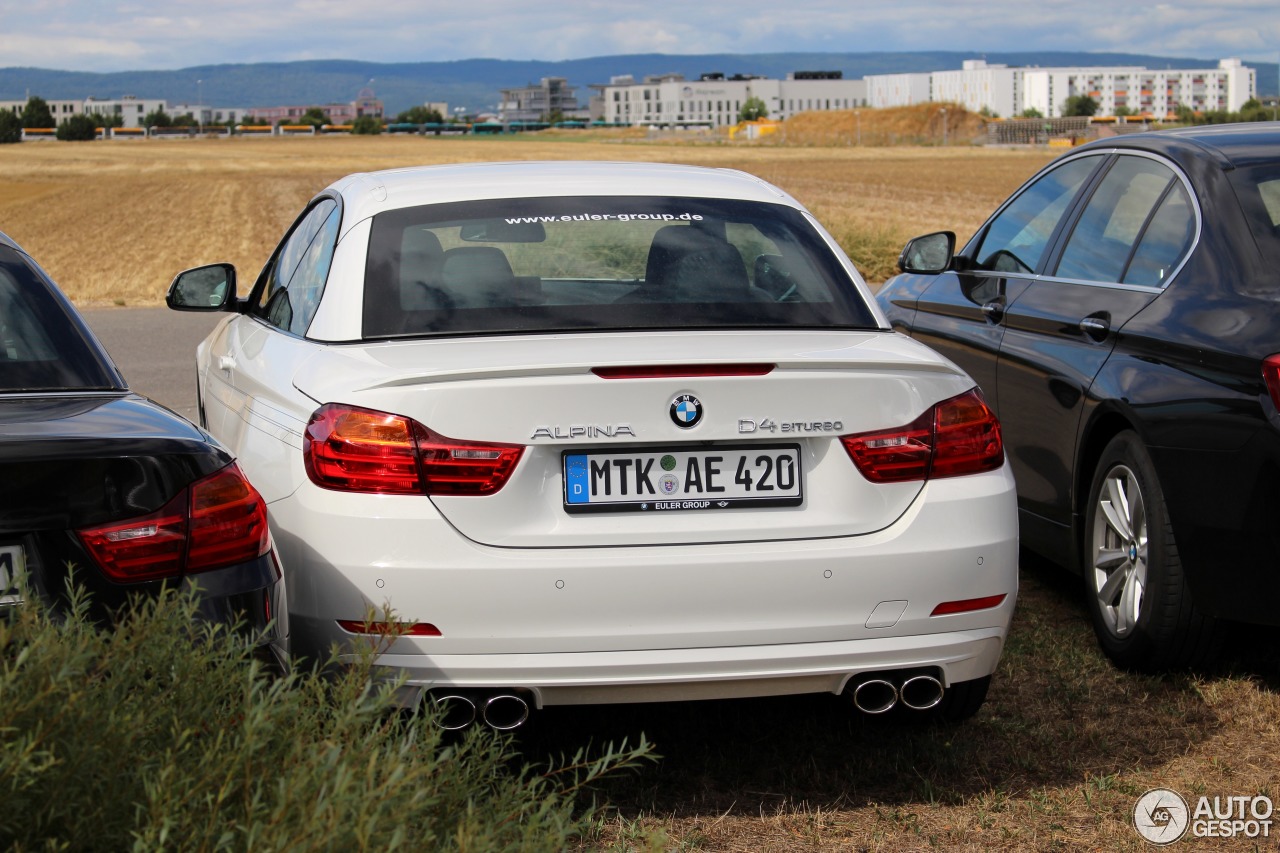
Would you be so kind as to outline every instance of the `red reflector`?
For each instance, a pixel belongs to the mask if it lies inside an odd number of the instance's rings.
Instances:
[[[395,634],[399,636],[442,636],[440,630],[435,626],[429,623],[407,623],[367,622],[360,620],[338,620],[339,627],[350,633],[370,635],[380,635]]]
[[[1003,464],[1004,455],[1000,425],[975,387],[965,393],[937,404],[910,424],[896,429],[842,436],[841,441],[849,455],[864,477],[873,482],[886,483],[949,477],[994,470]]]
[[[459,441],[439,435],[411,419],[389,413],[330,403],[313,413],[304,436],[304,464],[311,481],[324,488],[341,491],[390,494],[483,495],[496,493],[509,479],[525,448],[520,445]]]
[[[141,517],[80,530],[77,534],[103,571],[113,580],[131,582],[159,579],[215,569],[252,560],[270,551],[265,502],[233,462],[222,469],[188,486],[157,512]]]
[[[591,369],[594,374],[605,379],[670,378],[730,376],[758,376],[767,374],[775,368],[775,364],[706,364],[704,365],[671,365],[608,367],[598,367]]]
[[[968,612],[997,607],[1004,601],[1007,596],[1002,594],[979,598],[946,602],[937,605],[929,616],[947,615]]]
[[[1274,354],[1263,360],[1262,373],[1266,387],[1273,405],[1280,411],[1280,354]]]

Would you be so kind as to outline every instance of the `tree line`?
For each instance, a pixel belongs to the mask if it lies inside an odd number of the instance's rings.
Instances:
[[[21,142],[23,129],[54,129],[58,140],[83,141],[96,139],[97,128],[112,128],[124,126],[121,115],[106,113],[76,113],[58,122],[46,100],[37,96],[31,96],[21,111],[0,110],[0,144]],[[163,108],[146,113],[141,123],[146,128],[209,126],[236,126],[237,121],[201,123],[191,112],[170,116]],[[438,109],[416,106],[399,114],[394,121],[398,123],[424,124],[445,122]],[[384,128],[384,122],[375,116],[360,116],[352,124],[352,132],[356,134],[379,134]],[[327,113],[321,107],[312,107],[292,123],[313,125],[318,128],[332,123]]]

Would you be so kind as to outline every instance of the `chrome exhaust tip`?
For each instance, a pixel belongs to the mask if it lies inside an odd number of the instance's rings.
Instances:
[[[931,709],[941,703],[945,690],[943,685],[936,677],[929,675],[916,675],[905,680],[899,689],[899,696],[903,704],[908,708],[919,711]]]
[[[886,713],[894,707],[898,700],[898,690],[892,682],[879,678],[871,678],[860,683],[852,690],[852,700],[855,707],[860,711],[871,715]]]
[[[476,703],[471,697],[459,694],[447,694],[443,695],[432,695],[432,700],[437,712],[437,725],[442,729],[448,731],[456,731],[468,728],[476,721],[477,715]]]
[[[518,728],[526,722],[530,714],[529,706],[526,700],[517,695],[511,694],[498,694],[489,698],[484,704],[481,714],[483,721],[491,728],[498,731],[510,731]]]

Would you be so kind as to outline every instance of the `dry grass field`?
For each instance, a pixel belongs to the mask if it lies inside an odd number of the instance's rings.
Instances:
[[[665,161],[741,168],[781,186],[805,203],[839,240],[870,281],[885,280],[906,238],[946,227],[967,238],[995,204],[1049,158],[1044,152],[989,151],[977,148],[813,148],[648,144],[621,136],[611,139],[566,137],[561,140],[374,137],[126,141],[66,144],[47,142],[0,146],[0,228],[31,252],[78,304],[158,305],[172,276],[182,268],[229,259],[243,272],[256,273],[307,198],[347,173],[422,164],[479,161],[584,159]]]
[[[974,720],[955,728],[919,727],[898,720],[861,717],[834,697],[547,710],[519,738],[528,760],[575,750],[587,735],[597,742],[647,733],[665,758],[653,768],[612,781],[598,792],[616,808],[586,847],[758,850],[850,849],[1140,850],[1146,846],[1130,825],[1136,799],[1149,788],[1168,787],[1188,798],[1263,794],[1280,801],[1280,661],[1274,631],[1240,631],[1210,672],[1142,677],[1113,669],[1097,650],[1073,579],[1050,567],[1024,565],[1018,614],[987,704]],[[621,135],[611,137],[489,139],[349,138],[0,145],[0,228],[25,245],[80,304],[158,304],[173,273],[185,267],[224,259],[255,273],[293,216],[311,194],[345,173],[415,164],[481,160],[592,159],[664,161],[735,167],[757,174],[793,193],[827,225],[873,282],[886,278],[906,237],[948,227],[965,239],[999,201],[1050,158],[1049,153],[960,147],[876,148],[656,144]],[[1182,841],[1187,849],[1278,849],[1280,827],[1257,841]]]

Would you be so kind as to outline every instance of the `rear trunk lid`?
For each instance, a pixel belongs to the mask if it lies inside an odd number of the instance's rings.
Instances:
[[[320,403],[343,403],[405,416],[450,439],[525,445],[518,467],[500,491],[487,496],[432,496],[433,504],[466,538],[499,547],[565,547],[716,543],[862,535],[882,530],[902,515],[921,491],[922,482],[875,484],[860,476],[838,436],[907,426],[937,402],[968,390],[974,383],[949,363],[908,338],[887,332],[765,331],[686,331],[441,339],[324,347],[295,376],[296,387]]]

